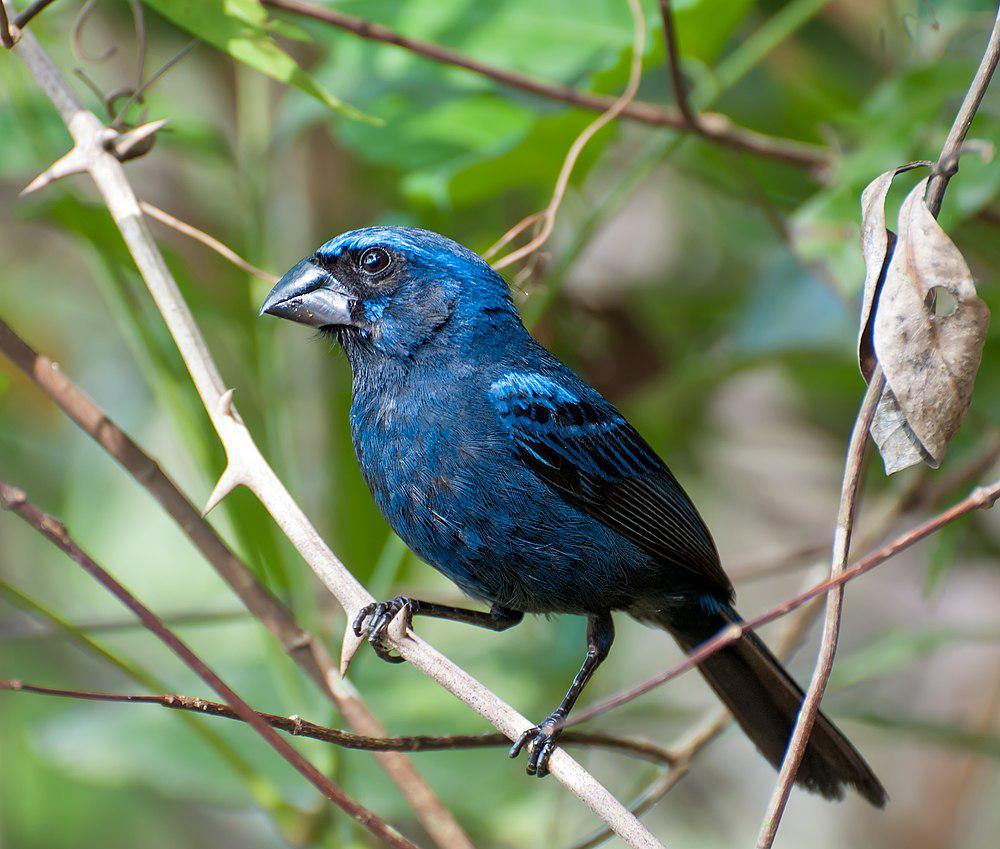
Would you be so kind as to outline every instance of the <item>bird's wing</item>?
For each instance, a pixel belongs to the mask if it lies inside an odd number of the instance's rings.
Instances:
[[[701,517],[668,468],[623,416],[597,393],[582,392],[538,373],[509,373],[491,385],[490,396],[500,420],[506,428],[518,455],[538,476],[572,504],[636,544],[655,559],[694,572],[727,593],[732,587],[721,567],[713,541]]]

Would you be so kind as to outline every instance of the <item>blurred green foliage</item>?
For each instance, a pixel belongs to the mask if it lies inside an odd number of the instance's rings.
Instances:
[[[581,158],[539,272],[516,284],[526,317],[542,339],[623,408],[696,497],[728,563],[771,556],[829,534],[842,445],[862,391],[853,353],[856,295],[864,274],[857,245],[859,192],[877,173],[914,158],[935,158],[978,61],[995,11],[988,0],[676,0],[678,39],[694,103],[753,129],[829,148],[831,168],[822,175],[662,129],[620,121],[594,138]],[[545,206],[566,150],[592,115],[313,21],[267,14],[255,1],[146,0],[150,69],[169,59],[195,34],[205,42],[130,109],[127,119],[170,118],[151,155],[126,166],[139,194],[218,237],[257,264],[278,272],[336,232],[383,221],[434,228],[482,251],[519,218]],[[369,839],[327,808],[244,728],[146,707],[77,703],[0,692],[0,846],[57,849],[82,846],[365,846]],[[897,799],[885,816],[797,796],[783,831],[788,846],[895,846],[913,823],[935,816],[921,773],[959,769],[976,755],[983,800],[998,783],[996,729],[980,724],[997,677],[998,522],[978,515],[851,589],[839,689],[824,704],[842,717]],[[67,146],[62,124],[16,57],[0,56],[0,181],[3,197],[1,314],[79,383],[198,501],[206,496],[225,459],[177,352],[99,199],[81,177],[20,202],[16,192]],[[404,590],[448,600],[457,592],[389,535],[356,469],[346,421],[351,382],[342,356],[290,327],[255,319],[267,286],[176,234],[150,224],[259,445],[339,555],[378,597]],[[162,615],[204,616],[178,629],[242,695],[261,708],[339,725],[341,721],[145,495],[5,361],[0,363],[0,473],[68,523],[84,546]],[[0,517],[0,675],[55,686],[206,694],[196,681],[67,562],[10,517]],[[623,0],[342,0],[336,9],[532,77],[611,95],[627,80],[631,23]],[[595,822],[554,782],[532,782],[498,750],[415,755],[418,766],[481,847],[568,846]],[[424,621],[420,631],[530,717],[548,712],[580,660],[581,622],[533,620],[502,636]],[[738,734],[726,734],[647,820],[669,845],[718,848],[749,839],[773,776]],[[335,644],[344,623],[256,499],[242,490],[226,499],[211,521],[303,622]],[[940,220],[968,259],[995,314],[1000,306],[1000,167],[969,154],[949,189]],[[479,719],[409,667],[389,667],[362,653],[351,677],[393,733],[482,731]],[[99,3],[80,36],[89,55],[116,46],[103,64],[73,57],[69,40],[78,3],[62,0],[30,25],[69,78],[78,65],[106,91],[129,83],[135,74],[135,36],[126,2]],[[668,743],[714,703],[699,682],[684,679],[600,721],[602,726]],[[302,748],[358,798],[430,846],[403,801],[369,756],[305,742]],[[622,621],[617,650],[588,693],[591,699],[644,677],[677,656],[667,640]],[[991,330],[971,412],[938,477],[978,453],[1000,410],[997,330]],[[670,97],[658,3],[644,0],[649,27],[640,99],[665,105]],[[648,765],[590,752],[584,762],[625,799],[653,777]],[[969,791],[965,810],[975,824],[950,845],[980,847],[999,816]],[[738,588],[746,613],[791,594],[801,576]],[[971,136],[1000,144],[1000,98],[995,87],[983,103]],[[890,498],[903,484],[885,480],[874,462],[867,482],[873,498]],[[88,107],[104,108],[81,84]]]

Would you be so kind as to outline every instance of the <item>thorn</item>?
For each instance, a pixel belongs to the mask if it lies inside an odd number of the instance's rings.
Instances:
[[[233,398],[235,389],[231,388],[222,393],[216,403],[216,411],[218,415],[228,417],[233,417]]]
[[[347,626],[345,630],[340,662],[340,674],[342,678],[346,676],[348,668],[353,658],[364,641],[364,637],[357,637],[354,632],[351,626],[353,616],[349,614]]]
[[[234,471],[232,466],[228,465],[227,466],[210,495],[201,514],[203,518],[227,496],[235,488],[242,483],[240,476]]]
[[[169,119],[160,119],[139,126],[121,134],[116,134],[108,140],[110,149],[119,160],[123,161],[135,158],[144,154],[152,147],[154,135],[167,123]]]
[[[87,166],[84,156],[80,153],[78,148],[74,147],[66,154],[57,160],[47,169],[34,178],[20,193],[22,197],[41,189],[61,178],[85,171]]]

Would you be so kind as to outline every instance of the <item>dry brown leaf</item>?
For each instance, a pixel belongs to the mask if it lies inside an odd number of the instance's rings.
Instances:
[[[891,400],[877,413],[872,436],[890,435],[889,442],[879,442],[888,475],[924,459],[933,467],[939,465],[971,402],[972,390],[982,353],[990,312],[978,297],[970,270],[961,254],[935,220],[923,200],[927,179],[909,193],[900,210],[898,240],[889,262],[878,299],[873,322],[874,351],[886,377],[887,387],[906,422],[895,421]],[[953,299],[953,309],[942,309],[942,303]],[[901,449],[901,440],[917,443]]]
[[[866,272],[861,307],[858,342],[858,352],[859,366],[866,381],[870,381],[876,362],[872,339],[872,320],[875,312],[874,307],[883,283],[886,270],[894,249],[896,237],[886,226],[885,202],[894,178],[900,174],[918,167],[933,165],[927,161],[916,161],[884,172],[864,189],[861,200],[861,246]]]

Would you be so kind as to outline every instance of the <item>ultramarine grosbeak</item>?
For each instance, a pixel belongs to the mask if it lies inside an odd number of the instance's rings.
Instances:
[[[276,284],[260,311],[321,329],[342,345],[354,375],[350,425],[360,468],[385,519],[408,546],[472,597],[490,605],[489,612],[461,609],[404,597],[366,607],[352,625],[385,660],[400,661],[385,646],[385,629],[396,614],[440,617],[501,631],[518,624],[526,613],[583,615],[588,619],[586,658],[557,710],[514,743],[510,756],[529,748],[528,774],[544,775],[562,723],[614,641],[613,610],[668,631],[688,651],[739,618],[732,606],[733,590],[706,525],[666,465],[613,405],[539,344],[524,327],[504,280],[473,252],[433,232],[403,227],[372,227],[339,235],[297,264]],[[804,694],[759,638],[751,633],[701,662],[699,670],[761,752],[777,768]],[[847,784],[876,806],[885,804],[885,790],[858,752],[825,715],[819,713],[796,781],[829,798],[841,798]]]

